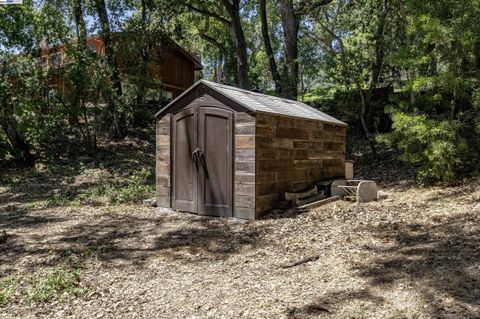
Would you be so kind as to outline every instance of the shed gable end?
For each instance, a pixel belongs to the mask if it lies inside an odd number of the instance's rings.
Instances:
[[[253,113],[242,105],[211,88],[200,81],[182,94],[168,105],[157,113],[156,118],[164,116],[166,114],[174,114],[188,108],[197,107],[216,107],[231,110],[235,112]]]

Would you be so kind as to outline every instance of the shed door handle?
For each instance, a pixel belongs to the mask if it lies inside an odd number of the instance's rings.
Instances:
[[[208,180],[209,178],[209,176],[206,163],[205,156],[205,155],[202,150],[200,150],[199,155],[200,162],[204,170],[205,176]]]
[[[199,155],[199,153],[202,151],[198,148],[196,149],[192,152],[192,158],[194,162],[197,169],[198,169]]]

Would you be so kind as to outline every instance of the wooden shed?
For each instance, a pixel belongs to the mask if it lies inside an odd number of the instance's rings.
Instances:
[[[195,84],[156,114],[156,194],[158,207],[170,207],[175,210],[207,215],[234,217],[254,220],[272,208],[285,191],[299,191],[321,180],[344,177],[346,124],[301,102],[288,100],[202,80]]]

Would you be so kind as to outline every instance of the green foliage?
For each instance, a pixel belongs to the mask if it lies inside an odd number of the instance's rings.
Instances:
[[[1,280],[0,281],[0,307],[4,306],[8,301],[15,288],[15,279],[12,277],[8,277]]]
[[[90,188],[85,192],[78,195],[74,198],[74,203],[78,204],[85,203],[91,203],[96,201],[96,199],[102,197],[107,199],[108,203],[118,204],[121,203],[134,203],[153,196],[154,192],[154,182],[152,181],[153,175],[149,170],[143,169],[131,175],[128,181],[118,180],[113,180],[110,178],[102,177],[97,185]]]
[[[391,60],[393,65],[405,71],[406,77],[401,78],[404,92],[410,92],[410,101],[400,100],[396,105],[392,106],[393,132],[380,138],[383,142],[388,142],[402,153],[401,158],[420,167],[418,177],[423,181],[442,181],[449,182],[462,175],[472,175],[478,171],[476,164],[480,158],[480,149],[478,145],[480,134],[478,127],[480,117],[477,99],[479,88],[478,75],[479,71],[480,23],[480,1],[472,0],[459,2],[444,0],[440,1],[405,1],[403,26],[405,42]]]
[[[73,199],[66,193],[54,193],[47,201],[47,206],[51,207],[60,206],[67,206],[71,203]]]
[[[74,191],[68,188],[64,191],[53,194],[47,201],[47,206],[58,206],[81,205],[89,204],[93,205],[106,204],[137,203],[144,199],[153,197],[155,189],[154,182],[154,174],[150,171],[146,169],[141,169],[126,179],[119,177],[113,177],[109,174],[101,174],[95,184],[89,187],[84,190]]]
[[[7,157],[7,155],[12,153],[12,151],[10,145],[4,132],[0,130],[0,160]]]
[[[59,298],[65,293],[71,294],[76,297],[81,297],[85,295],[87,291],[86,289],[80,287],[80,269],[72,269],[63,264],[61,264],[47,271],[42,272],[33,284],[29,292],[29,296],[32,301],[39,302],[43,302]]]
[[[110,197],[114,203],[123,203],[139,201],[147,197],[151,197],[154,192],[154,183],[152,180],[153,175],[149,170],[143,169],[134,174],[131,178],[131,182],[125,187],[123,187],[115,191],[110,191]]]
[[[403,154],[399,157],[404,161],[414,165],[420,166],[418,177],[422,182],[429,182],[436,181],[451,182],[456,178],[464,156],[467,149],[467,143],[459,134],[460,126],[458,122],[453,122],[446,120],[437,120],[430,118],[425,115],[413,115],[395,111],[392,111],[393,126],[394,132],[378,136],[378,141],[384,145],[398,148]]]

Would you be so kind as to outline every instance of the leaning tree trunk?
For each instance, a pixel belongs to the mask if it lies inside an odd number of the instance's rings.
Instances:
[[[218,60],[217,58],[216,63],[215,76],[216,82],[220,83],[224,80],[226,81],[228,78],[224,65],[225,64],[225,60],[228,54],[227,48],[214,38],[208,35],[208,31],[210,26],[208,19],[204,28],[198,28],[198,34],[202,39],[216,47],[219,52]],[[230,27],[230,23],[226,24]]]
[[[17,163],[26,166],[34,166],[35,162],[35,159],[31,152],[30,147],[24,138],[23,134],[18,130],[18,126],[14,116],[14,106],[12,102],[13,101],[8,83],[10,78],[7,72],[7,61],[3,60],[0,66],[0,81],[7,85],[0,85],[0,126],[3,130],[11,146],[12,146]]]
[[[116,134],[118,138],[124,138],[126,135],[126,124],[123,115],[118,110],[118,102],[122,95],[123,94],[122,89],[120,73],[112,41],[111,32],[107,9],[106,8],[105,0],[95,0],[95,7],[99,18],[101,33],[104,43],[105,53],[107,58],[107,62],[111,73],[111,80],[113,88],[113,94],[110,94],[108,98],[108,104],[109,110],[112,115]]]
[[[237,57],[237,69],[238,83],[239,87],[245,89],[249,89],[250,87],[248,75],[248,71],[249,67],[248,63],[247,46],[245,37],[241,21],[240,10],[240,0],[221,0],[228,13],[230,17],[231,21],[231,30],[233,34],[233,39],[234,39]]]
[[[272,78],[275,84],[275,90],[277,95],[282,95],[282,80],[280,74],[278,70],[271,43],[269,31],[267,15],[266,0],[260,0],[259,5],[259,10],[261,19],[262,29],[262,35],[266,54],[268,58],[270,71],[272,76]]]
[[[292,0],[281,0],[279,4],[285,40],[284,47],[285,45],[285,64],[283,78],[282,92],[283,97],[291,99],[297,99],[298,95],[298,76],[299,72],[298,53],[298,43],[299,19],[296,14]]]
[[[10,95],[5,92],[3,92],[0,102],[0,126],[4,131],[9,142],[12,147],[14,152],[14,156],[18,164],[28,166],[34,166],[35,162],[35,159],[31,152],[30,146],[28,144],[25,140],[23,136],[19,131],[17,127],[17,124],[13,116],[14,114],[14,108],[11,102],[12,100]],[[2,80],[8,81],[4,76]]]

